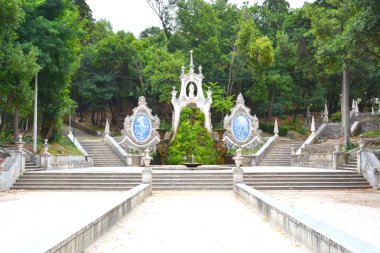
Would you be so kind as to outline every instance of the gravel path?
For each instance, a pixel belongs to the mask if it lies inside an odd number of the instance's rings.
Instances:
[[[85,251],[91,253],[160,252],[171,253],[184,252],[199,253],[204,252],[233,253],[250,251],[263,253],[276,252],[287,252],[296,253],[309,251],[281,232],[260,217],[257,212],[241,201],[231,192],[200,191],[196,192],[186,191],[182,192],[156,192],[143,203],[135,209],[107,233]]]
[[[262,191],[276,199],[286,202],[300,211],[308,214],[321,221],[373,245],[380,249],[380,191],[364,190],[332,191],[306,191]]]

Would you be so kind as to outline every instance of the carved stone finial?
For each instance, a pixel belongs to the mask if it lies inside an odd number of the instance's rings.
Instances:
[[[278,124],[277,119],[276,117],[274,127],[274,135],[277,136],[278,136],[279,132]]]
[[[241,93],[239,93],[239,95],[237,97],[236,103],[239,104],[244,104],[245,102],[245,101]]]
[[[316,129],[314,115],[312,116],[311,129],[312,134],[315,134]]]
[[[144,96],[140,96],[139,98],[138,105],[140,106],[147,105],[146,100]]]
[[[209,99],[211,99],[212,91],[211,92],[211,88],[212,87],[208,86],[207,97]]]
[[[203,66],[199,65],[198,70],[199,70],[199,74],[202,74],[202,67]]]
[[[182,74],[186,73],[185,72],[185,68],[186,67],[182,66],[181,69]]]
[[[193,60],[193,50],[191,50],[189,51],[190,55],[190,63],[189,67],[192,68],[194,67]]]
[[[171,93],[172,94],[172,98],[176,98],[177,91],[176,90],[174,85],[173,88],[173,89]]]

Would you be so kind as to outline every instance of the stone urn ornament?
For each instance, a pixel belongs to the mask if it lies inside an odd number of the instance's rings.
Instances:
[[[149,153],[150,152],[149,149],[146,149],[145,151],[145,155],[142,157],[145,167],[148,168],[150,167],[150,164],[153,158],[153,157],[150,156]]]
[[[236,156],[232,158],[235,162],[236,167],[239,168],[240,168],[243,162],[244,157],[242,156],[241,152],[241,148],[238,148],[236,151]]]

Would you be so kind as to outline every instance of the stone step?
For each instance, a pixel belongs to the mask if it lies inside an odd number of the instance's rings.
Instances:
[[[113,187],[105,186],[87,186],[79,185],[74,187],[72,186],[43,186],[39,185],[37,186],[16,186],[12,187],[12,189],[16,189],[35,190],[39,190],[37,191],[44,190],[50,190],[48,191],[57,190],[73,190],[78,191],[76,190],[96,191],[127,191],[131,189],[137,185],[131,187],[129,186],[117,186],[119,187],[111,186]]]
[[[232,185],[230,186],[210,186],[204,185],[196,186],[192,185],[186,186],[180,185],[166,186],[168,185],[162,186],[157,186],[153,185],[152,188],[155,191],[168,191],[187,190],[227,190],[231,190],[233,189]]]
[[[362,185],[364,186],[358,185],[352,186],[346,185],[342,186],[324,185],[307,185],[309,186],[303,185],[305,186],[255,186],[254,188],[258,190],[329,190],[327,189],[336,190],[334,189],[339,190],[358,189],[366,189],[371,188],[367,185]]]
[[[102,141],[91,142],[87,141],[82,141],[81,144],[88,154],[93,157],[93,166],[96,167],[119,167],[126,166],[124,162],[114,151],[108,144]]]
[[[136,183],[140,183],[142,178],[138,179],[139,178],[133,179],[86,179],[88,178],[80,179],[49,179],[51,178],[43,179],[26,179],[22,178],[17,181],[17,183],[23,184],[27,184],[32,183],[30,184],[39,183],[55,183],[59,184],[64,183],[127,183],[132,183],[130,182]]]
[[[51,190],[128,190],[140,184],[142,180],[141,173],[103,173],[105,172],[97,173],[76,173],[54,172],[27,172],[18,179],[16,181],[12,188],[13,189]]]
[[[319,178],[274,178],[270,179],[266,178],[258,179],[250,179],[244,178],[244,182],[248,183],[252,183],[271,182],[281,182],[279,183],[288,182],[364,182],[365,184],[366,180],[363,178],[323,178],[317,177]]]

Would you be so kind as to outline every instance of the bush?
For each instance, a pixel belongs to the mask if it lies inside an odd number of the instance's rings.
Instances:
[[[341,112],[336,112],[331,115],[331,120],[334,122],[341,122],[341,118],[342,118]]]
[[[260,122],[259,128],[263,131],[269,133],[273,133],[274,129],[274,125],[270,124],[268,124]],[[282,136],[287,136],[288,131],[288,127],[284,126],[283,127],[279,126],[279,135]]]
[[[168,152],[168,164],[178,164],[194,162],[205,164],[217,164],[218,156],[216,151],[214,142],[204,126],[205,116],[198,108],[193,109],[186,107],[181,111],[180,124],[177,133],[173,142],[169,145]],[[192,156],[194,156],[194,160],[192,160]]]

